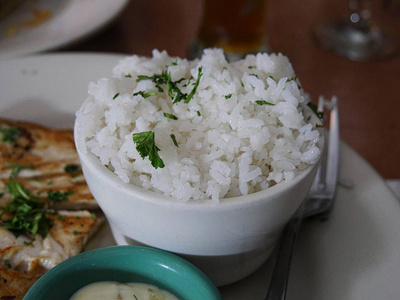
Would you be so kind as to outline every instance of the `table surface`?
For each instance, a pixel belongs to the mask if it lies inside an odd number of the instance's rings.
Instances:
[[[400,178],[400,165],[398,161],[400,150],[400,98],[397,93],[400,82],[400,54],[384,60],[369,62],[354,62],[330,53],[319,48],[312,39],[311,32],[314,23],[332,16],[340,16],[346,13],[347,0],[312,0],[300,3],[295,0],[282,1],[274,0],[269,2],[266,23],[272,52],[280,52],[288,56],[304,88],[316,103],[320,95],[329,98],[336,95],[340,100],[341,138],[353,148],[377,170],[382,177],[387,179]],[[149,0],[145,1],[130,1],[124,10],[110,25],[84,40],[57,51],[73,51],[133,54],[150,56],[152,49],[166,50],[172,56],[186,57],[188,46],[195,36],[200,24],[202,11],[202,1],[190,0],[183,1],[175,0],[164,1]],[[392,30],[395,40],[400,46],[400,3],[395,1],[386,1],[392,5],[387,10],[379,6],[374,12],[376,21]]]

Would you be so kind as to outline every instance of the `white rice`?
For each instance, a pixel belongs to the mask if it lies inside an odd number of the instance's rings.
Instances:
[[[79,149],[87,149],[99,158],[102,163],[119,176],[122,181],[173,197],[182,201],[211,199],[217,203],[219,199],[243,195],[266,189],[285,180],[291,180],[309,165],[315,163],[321,153],[317,145],[319,137],[319,131],[303,117],[302,106],[309,101],[301,88],[290,63],[286,57],[280,54],[265,54],[249,55],[243,60],[228,64],[221,49],[207,49],[200,60],[192,61],[171,57],[165,52],[154,50],[152,58],[133,56],[122,59],[114,69],[111,76],[89,84],[89,97],[77,114],[77,129],[82,140],[77,141]],[[160,92],[152,80],[135,81],[139,75],[153,76],[166,70],[170,72],[172,82],[185,78],[177,85],[183,93],[190,94],[197,79],[199,66],[203,72],[195,94],[189,103],[179,102],[174,104],[168,94],[166,85],[161,85],[164,92]],[[157,153],[166,165],[162,168],[154,168],[148,157],[142,158],[136,148],[132,134],[152,130],[155,134],[155,144],[161,150]],[[156,92],[157,95],[145,98],[141,95],[132,96],[138,92]],[[164,112],[176,116],[178,121],[165,117]],[[267,105],[257,105],[256,100],[267,101]],[[170,135],[175,134],[178,148]]]

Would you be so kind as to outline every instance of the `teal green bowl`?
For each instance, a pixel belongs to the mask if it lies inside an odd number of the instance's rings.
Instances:
[[[82,253],[63,262],[46,273],[35,283],[25,296],[24,300],[68,300],[78,289],[91,283],[102,281],[131,282],[137,282],[155,285],[170,292],[180,299],[185,300],[222,300],[218,290],[208,277],[197,268],[185,260],[170,253],[152,248],[139,246],[112,246]]]

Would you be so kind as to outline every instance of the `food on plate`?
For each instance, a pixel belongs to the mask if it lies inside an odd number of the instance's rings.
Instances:
[[[84,210],[83,208],[89,208],[98,209],[98,205],[91,194],[84,180],[73,141],[73,135],[72,130],[56,130],[30,123],[0,119],[0,263],[1,267],[0,272],[1,281],[0,290],[0,299],[21,299],[32,284],[45,272],[61,262],[81,252],[89,239],[97,230],[104,220],[103,216],[100,212]]]
[[[102,79],[89,84],[89,97],[78,112],[75,129],[78,133],[77,148],[91,152],[124,182],[167,195],[182,201],[210,199],[216,203],[220,199],[245,195],[266,189],[286,180],[290,180],[318,160],[321,152],[317,144],[320,136],[318,125],[310,123],[302,110],[310,103],[288,59],[284,55],[262,53],[247,56],[244,60],[228,64],[221,49],[206,49],[201,59],[193,61],[168,56],[166,52],[153,51],[152,58],[133,56],[121,60],[113,70],[111,77]]]
[[[22,272],[11,269],[8,266],[0,265],[0,300],[22,300],[24,296],[33,284],[40,278],[40,274]]]
[[[178,300],[178,298],[173,295],[169,292],[152,285],[141,283],[123,283],[104,281],[106,282],[98,282],[87,285],[77,291],[71,298],[71,300],[80,300],[95,299],[99,300],[120,299],[122,300],[127,299],[134,299],[141,300],[139,299],[147,300],[145,299],[154,300]]]
[[[56,209],[97,209],[98,205],[87,187],[80,165],[74,143],[72,130],[55,130],[33,123],[0,119],[0,189],[7,185],[12,172],[18,171],[19,182],[35,196],[45,201],[48,207]],[[12,194],[5,193],[0,199],[0,207],[10,201]]]
[[[55,213],[49,211],[46,215],[49,221],[49,226],[48,233],[42,234],[42,232],[34,234],[22,234],[16,235],[14,230],[9,230],[5,227],[0,227],[0,260],[2,265],[5,265],[14,270],[38,274],[42,274],[68,258],[78,254],[83,250],[84,246],[93,233],[97,231],[98,227],[103,222],[103,217],[95,215],[88,211],[58,211]]]

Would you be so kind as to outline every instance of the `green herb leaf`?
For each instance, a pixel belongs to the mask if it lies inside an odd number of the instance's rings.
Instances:
[[[49,231],[52,224],[50,219],[47,218],[43,200],[39,198],[30,195],[28,191],[18,182],[11,176],[8,183],[5,187],[6,191],[12,196],[12,201],[8,203],[3,207],[0,208],[2,211],[0,215],[0,223],[5,228],[11,231],[17,236],[22,233],[33,234],[31,235],[40,234],[44,239]]]
[[[311,102],[307,103],[307,106],[311,108],[312,111],[316,114],[318,118],[322,120],[324,117],[324,112],[322,111],[318,111],[318,106]]]
[[[9,126],[11,127],[4,128],[0,128],[0,141],[3,142],[10,143],[14,143],[19,136],[23,133],[22,129],[21,129],[17,127]]]
[[[165,166],[163,160],[159,157],[158,153],[160,150],[155,144],[155,135],[153,131],[148,131],[146,132],[142,132],[133,134],[133,140],[136,145],[136,148],[142,158],[148,157],[151,163],[154,168],[162,168]]]
[[[231,93],[229,94],[228,94],[224,96],[226,100],[227,99],[230,99],[232,95]]]
[[[113,96],[113,100],[115,100],[120,94],[121,93],[117,93]]]
[[[196,112],[198,116],[201,116],[201,112],[199,111]]]
[[[142,91],[140,91],[135,93],[134,92],[133,96],[141,95],[143,98],[147,98],[151,96],[155,96],[158,94],[155,92],[148,92],[146,93]]]
[[[198,74],[196,82],[192,90],[187,98],[186,97],[185,103],[189,103],[192,98],[194,95],[196,91],[199,84],[201,78],[203,74],[202,71],[202,67],[199,67],[198,70]]]
[[[171,134],[170,136],[173,142],[176,147],[180,147],[179,146],[177,142],[175,134]]]
[[[170,118],[168,119],[178,120],[178,116],[177,118],[175,115],[163,112],[165,113],[163,113],[164,117]]]
[[[57,202],[63,202],[67,201],[69,196],[73,194],[72,190],[65,191],[65,192],[50,190],[47,191],[48,196],[47,200],[50,202],[54,203]]]
[[[7,259],[4,260],[4,265],[10,269],[12,268],[10,261]]]
[[[36,168],[32,165],[19,164],[10,162],[6,162],[4,166],[13,167],[13,169],[10,176],[14,177],[17,176],[17,175],[21,169],[32,169]]]
[[[64,171],[67,173],[73,173],[79,171],[80,169],[79,165],[75,164],[69,164],[65,166]]]
[[[258,105],[263,106],[261,105],[275,106],[275,104],[270,102],[268,102],[264,100],[257,100],[255,101]]]

